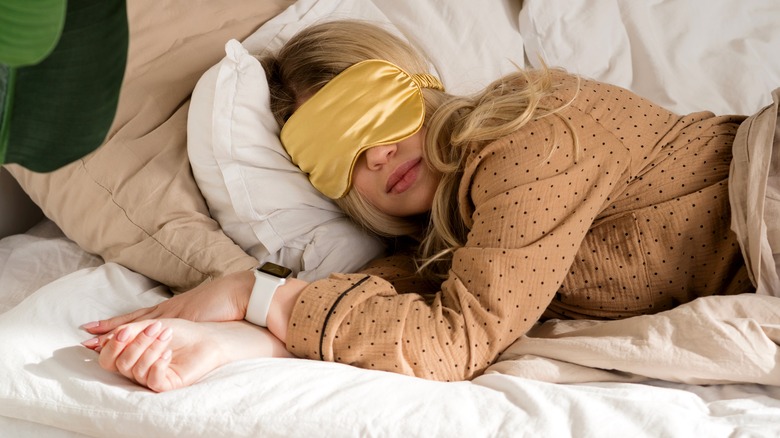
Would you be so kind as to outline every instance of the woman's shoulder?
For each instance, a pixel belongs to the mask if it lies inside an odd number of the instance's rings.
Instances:
[[[519,84],[525,85],[532,81],[537,83],[541,83],[545,82],[549,85],[548,90],[548,95],[558,98],[564,98],[568,101],[579,95],[582,91],[587,90],[592,93],[606,94],[618,92],[632,94],[630,91],[616,85],[598,81],[578,74],[567,71],[562,68],[554,67],[556,68],[550,68],[526,70],[523,74],[515,78]]]
[[[621,105],[628,105],[631,100],[633,105],[639,102],[646,104],[654,104],[632,91],[624,87],[568,72],[562,69],[549,69],[550,79],[553,85],[554,90],[551,94],[558,98],[570,102],[574,106],[587,111],[592,110],[594,106],[598,106],[598,102],[602,102],[609,108],[614,108],[617,102],[622,102]]]
[[[575,74],[571,73],[559,68],[546,68],[542,69],[530,69],[521,71],[503,79],[509,82],[509,89],[515,92],[522,90],[527,91],[535,88],[535,92],[539,92],[540,102],[541,106],[550,109],[553,107],[568,103],[575,98],[586,79]]]
[[[521,70],[504,77],[504,81],[510,82],[514,87],[521,88],[525,88],[531,83],[537,84],[547,83],[554,88],[558,88],[562,86],[575,85],[585,79],[580,76],[569,72],[562,68],[549,68],[538,68]]]

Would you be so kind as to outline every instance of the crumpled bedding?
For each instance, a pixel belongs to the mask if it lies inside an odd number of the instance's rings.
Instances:
[[[780,386],[780,297],[753,294],[704,297],[662,313],[612,321],[572,320],[552,320],[539,325],[508,348],[488,371],[556,383],[604,382],[638,382],[654,379],[698,385],[741,383],[754,383]]]
[[[0,284],[20,302],[0,315],[0,436],[115,437],[161,436],[213,437],[336,436],[709,436],[778,436],[780,429],[780,386],[751,383],[707,386],[676,383],[684,375],[691,379],[724,379],[717,369],[744,366],[745,381],[757,380],[761,363],[776,368],[778,298],[754,295],[707,298],[659,315],[615,322],[553,321],[543,324],[512,346],[490,372],[469,382],[444,383],[331,363],[294,359],[260,359],[241,361],[217,369],[192,386],[158,395],[98,366],[95,353],[78,344],[90,336],[77,328],[82,322],[161,302],[167,295],[162,286],[123,267],[88,255],[62,235],[33,233],[0,240]],[[666,361],[666,374],[673,382],[648,379],[656,366]],[[52,275],[39,282],[33,274],[44,265]],[[731,345],[743,346],[726,357],[720,358]],[[625,323],[642,321],[646,324],[629,330]],[[711,337],[711,328],[727,335]],[[762,330],[774,341],[760,340]],[[733,344],[721,344],[720,339],[729,339]],[[762,353],[774,349],[774,357]]]
[[[751,279],[756,286],[757,293],[780,296],[780,278],[778,268],[780,245],[780,87],[772,93],[773,102],[745,120],[740,126],[734,141],[729,181],[729,195],[732,212],[732,228],[738,237]]]

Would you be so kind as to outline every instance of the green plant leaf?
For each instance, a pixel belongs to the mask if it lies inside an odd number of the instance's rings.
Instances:
[[[0,0],[0,62],[13,67],[36,64],[50,54],[58,40],[64,25],[67,0]]]
[[[127,57],[128,29],[125,0],[68,0],[65,23],[59,41],[51,54],[38,64],[19,68],[11,76],[13,80],[9,81],[5,99],[12,93],[12,102],[4,108],[11,113],[2,115],[9,123],[3,122],[0,132],[7,131],[7,139],[0,138],[0,152],[5,148],[5,163],[18,163],[31,170],[39,172],[51,171],[80,158],[94,150],[102,144],[114,118]],[[24,0],[39,7],[38,1]]]
[[[10,129],[10,118],[16,70],[4,64],[0,63],[0,164],[4,163]]]

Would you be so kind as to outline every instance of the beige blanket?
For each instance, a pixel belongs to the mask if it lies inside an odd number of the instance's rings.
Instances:
[[[780,298],[754,294],[734,296],[717,296],[702,298],[662,313],[613,321],[574,320],[570,321],[552,320],[539,325],[508,348],[488,371],[557,383],[570,383],[608,381],[634,382],[653,379],[694,384],[754,383],[780,386]]]
[[[778,267],[780,260],[780,207],[780,126],[778,122],[780,103],[780,87],[772,93],[773,102],[749,118],[741,124],[734,141],[733,152],[729,181],[729,196],[732,212],[732,227],[738,238],[753,282],[757,288],[757,293],[780,296],[780,279]]]

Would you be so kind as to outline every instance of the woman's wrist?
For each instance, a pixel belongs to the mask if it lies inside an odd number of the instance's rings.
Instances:
[[[212,339],[218,340],[215,350],[220,352],[221,364],[246,359],[262,357],[295,357],[286,350],[285,345],[265,328],[254,325],[246,321],[229,321],[231,322],[207,323],[202,323],[213,335]]]
[[[235,272],[235,284],[233,285],[231,297],[233,298],[235,308],[241,313],[239,314],[245,317],[255,280],[253,270]]]
[[[267,318],[267,329],[285,344],[288,325],[294,306],[298,298],[308,283],[304,281],[293,278],[288,278],[286,282],[276,290],[271,302]]]

